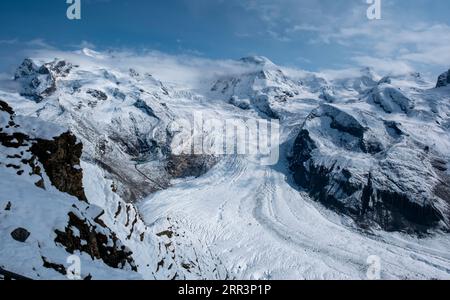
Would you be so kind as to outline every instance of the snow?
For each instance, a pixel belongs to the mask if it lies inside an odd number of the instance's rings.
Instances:
[[[438,235],[428,241],[416,239],[407,236],[377,232],[372,236],[367,236],[345,223],[350,221],[328,211],[311,201],[307,195],[298,192],[278,169],[286,167],[282,163],[274,168],[261,167],[234,156],[222,162],[205,177],[180,184],[166,191],[159,192],[142,202],[140,209],[147,223],[162,229],[155,221],[166,217],[181,224],[184,229],[188,230],[193,239],[197,239],[222,261],[231,278],[242,279],[366,279],[367,266],[366,261],[370,255],[377,255],[382,259],[382,279],[418,279],[433,278],[446,279],[450,278],[450,255],[448,251],[449,241],[446,235]],[[435,247],[427,247],[427,242],[435,243]]]
[[[296,186],[288,169],[288,157],[293,141],[301,128],[306,125],[319,142],[316,162],[325,165],[338,161],[341,166],[350,168],[359,179],[377,163],[377,159],[359,151],[354,136],[330,128],[331,117],[306,120],[313,111],[335,116],[340,126],[366,126],[368,138],[378,139],[382,145],[391,147],[383,163],[395,162],[400,170],[395,177],[397,183],[421,187],[420,193],[429,193],[433,178],[423,179],[416,174],[430,171],[415,161],[417,145],[430,145],[431,150],[450,162],[450,88],[431,89],[432,84],[413,74],[391,76],[385,79],[368,69],[325,73],[314,73],[278,67],[264,57],[253,57],[234,62],[202,60],[187,62],[157,53],[138,55],[127,53],[103,53],[85,49],[75,53],[53,51],[37,54],[36,62],[53,61],[54,56],[70,61],[75,67],[68,76],[57,81],[57,92],[40,103],[33,102],[10,89],[0,89],[0,99],[5,99],[16,111],[20,128],[36,137],[50,139],[70,129],[84,145],[82,162],[83,182],[90,207],[51,187],[45,191],[34,186],[35,176],[18,177],[14,170],[3,167],[13,150],[0,146],[0,267],[31,277],[65,279],[60,274],[42,267],[42,254],[63,265],[69,253],[54,244],[54,229],[67,226],[67,215],[73,203],[80,209],[76,213],[95,218],[104,210],[101,219],[133,253],[138,273],[110,268],[81,253],[83,275],[91,274],[97,279],[367,279],[368,257],[375,255],[382,259],[381,279],[450,279],[450,234],[435,230],[425,238],[399,233],[386,233],[375,228],[369,232],[359,229],[352,219],[325,208]],[[226,155],[206,174],[200,177],[173,180],[163,191],[159,187],[166,179],[161,161],[163,150],[132,156],[124,145],[132,146],[149,137],[164,145],[167,125],[178,118],[191,120],[193,111],[202,114],[205,119],[260,119],[272,114],[279,116],[282,130],[280,162],[273,166],[262,166],[248,156]],[[132,203],[120,193],[120,180],[135,182],[134,189],[143,189],[146,196]],[[409,144],[403,140],[393,143],[395,139],[383,121],[395,122],[417,144]],[[20,225],[33,233],[26,243],[20,244],[10,238],[9,233]],[[106,102],[85,94],[88,89],[102,91],[109,97]],[[1,112],[0,127],[4,127],[9,118]],[[12,202],[13,212],[2,211],[8,202]],[[214,137],[218,134],[210,129],[201,134]],[[112,168],[114,173],[97,162],[101,159]],[[155,191],[153,181],[160,183]]]
[[[9,271],[36,279],[54,279],[59,280],[68,278],[53,270],[43,267],[43,257],[49,258],[52,263],[60,264],[68,267],[67,259],[71,254],[67,253],[61,246],[57,246],[54,242],[55,236],[54,229],[64,230],[68,220],[67,214],[73,204],[83,210],[83,204],[76,199],[63,193],[46,191],[34,186],[34,184],[12,174],[1,171],[0,176],[1,187],[0,204],[0,229],[1,233],[0,238],[0,266]],[[90,256],[84,253],[74,253],[81,258],[81,274],[83,278],[90,274],[96,279],[142,278],[137,274],[133,274],[129,272],[106,267],[101,261],[93,261]],[[31,234],[25,243],[19,243],[11,238],[10,233],[19,226],[28,230]],[[11,211],[3,210],[9,201],[11,205]]]

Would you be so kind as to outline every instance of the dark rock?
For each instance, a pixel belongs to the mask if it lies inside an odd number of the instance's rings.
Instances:
[[[11,148],[18,148],[22,146],[24,146],[25,142],[29,141],[29,137],[28,136],[24,134],[19,132],[15,132],[10,135],[0,132],[0,142],[3,146]]]
[[[99,230],[95,224],[91,224],[87,219],[82,219],[80,218],[72,212],[68,213],[69,221],[65,231],[56,230],[55,232],[57,236],[55,242],[64,246],[69,253],[73,253],[76,251],[84,252],[88,254],[94,259],[101,259],[107,265],[114,268],[123,268],[128,265],[133,271],[137,271],[134,261],[132,257],[132,252],[122,245],[115,233],[106,228]],[[74,228],[81,234],[79,236],[74,234]]]
[[[48,63],[41,67],[42,70],[44,70],[44,73],[52,74],[55,78],[63,77],[67,77],[70,73],[70,72],[73,68],[73,65],[63,60],[58,61],[58,60],[51,63]]]
[[[10,114],[11,115],[15,114],[14,113],[14,111],[9,105],[9,104],[1,100],[0,101],[0,111],[4,111]]]
[[[18,228],[11,232],[11,234],[12,238],[17,241],[20,242],[24,242],[29,238],[30,234],[26,229],[22,228]]]
[[[200,177],[209,171],[217,162],[217,158],[212,156],[202,155],[180,154],[182,155],[170,155],[168,159],[166,168],[168,173],[174,178]]]
[[[82,280],[87,281],[93,280],[92,279],[92,275],[91,274],[87,274],[89,275],[87,276]]]
[[[30,139],[30,137],[20,132],[15,132],[11,134],[0,132],[0,144],[9,148],[16,148],[31,145],[30,151],[34,156],[29,160],[22,160],[22,164],[28,164],[32,170],[31,174],[37,175],[42,178],[34,184],[38,187],[45,189],[42,171],[36,159],[43,165],[47,175],[54,186],[59,190],[74,196],[83,201],[87,201],[82,183],[83,175],[82,170],[79,168],[83,145],[77,142],[76,137],[69,133],[65,133],[51,140],[35,139]],[[3,111],[7,111],[14,120],[13,111],[6,102],[0,102],[0,107]],[[10,164],[5,166],[19,170],[20,166]],[[20,174],[24,172],[18,171]],[[14,158],[21,158],[19,156]]]
[[[377,131],[361,126],[359,122],[343,112],[322,108],[314,112],[308,117],[294,143],[290,160],[290,167],[295,182],[315,199],[326,206],[351,217],[362,227],[377,225],[388,231],[425,232],[429,229],[437,227],[448,228],[448,210],[443,202],[450,203],[450,181],[447,174],[447,160],[428,160],[426,156],[422,159],[422,168],[404,156],[426,155],[422,145],[413,144],[396,148],[389,145],[409,136],[400,129],[400,124],[379,120]],[[434,188],[434,194],[419,194],[423,189],[423,184],[429,184],[432,189],[434,182],[428,180],[437,174],[441,177],[435,177],[437,184]],[[399,178],[403,172],[416,174],[418,178],[423,178],[424,182]],[[391,140],[384,145],[376,139],[379,134],[390,136]],[[325,141],[337,149],[323,149]],[[361,158],[367,159],[368,164],[363,166],[360,162]],[[429,172],[430,168],[434,168],[436,172]],[[354,160],[352,153],[358,158]]]
[[[36,183],[35,181],[35,186],[37,187],[45,190],[45,183],[43,179],[38,180]]]
[[[408,197],[406,193],[395,192],[387,186],[383,189],[375,188],[373,184],[374,180],[369,172],[367,176],[368,180],[366,185],[355,182],[349,172],[342,171],[340,177],[335,168],[328,169],[315,163],[310,157],[311,152],[306,149],[313,149],[309,146],[295,156],[296,159],[291,161],[291,168],[296,183],[310,193],[312,198],[318,200],[327,207],[354,218],[358,224],[366,226],[372,223],[380,225],[385,231],[398,231],[421,232],[435,226],[445,218],[430,204],[418,205]],[[360,204],[356,206],[344,204],[341,199],[350,199],[356,195],[358,191],[362,191],[359,198],[354,200]],[[307,136],[303,133],[304,137],[297,141],[296,146],[307,145]]]
[[[167,231],[163,231],[159,233],[157,233],[157,236],[160,237],[165,236],[169,238],[170,240],[173,237],[174,233],[174,232],[170,230],[165,230]]]
[[[437,82],[436,88],[438,88],[446,86],[450,84],[450,70],[440,75]]]
[[[152,108],[145,103],[145,101],[138,99],[134,104],[134,106],[140,110],[147,115],[154,118],[159,119],[154,112]]]
[[[64,265],[52,263],[53,262],[48,261],[48,259],[44,257],[42,257],[43,263],[43,267],[50,269],[52,269],[59,273],[63,275],[67,275],[67,271]]]
[[[82,143],[78,143],[76,137],[69,133],[65,133],[51,141],[38,139],[31,148],[31,152],[37,157],[39,161],[44,167],[45,171],[51,182],[58,190],[69,194],[78,198],[79,200],[86,201],[86,198],[83,186],[83,173],[79,166],[83,147]]]
[[[108,96],[103,92],[98,90],[92,89],[88,89],[86,93],[97,99],[102,101],[106,101],[108,98]]]
[[[12,207],[12,206],[11,202],[8,202],[5,208],[5,211],[10,211]]]

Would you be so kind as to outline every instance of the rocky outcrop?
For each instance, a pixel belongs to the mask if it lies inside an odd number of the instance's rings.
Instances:
[[[88,89],[86,93],[93,97],[94,98],[101,101],[105,101],[109,98],[108,97],[103,91],[92,89]]]
[[[56,230],[56,237],[55,242],[64,246],[66,251],[73,254],[76,250],[90,255],[92,259],[101,259],[107,265],[113,268],[118,268],[123,269],[127,267],[134,271],[138,271],[132,257],[132,252],[120,242],[115,234],[101,222],[99,218],[104,212],[100,212],[100,215],[94,218],[95,225],[89,220],[78,215],[71,211],[68,215],[69,219],[68,224],[64,231]]]
[[[36,159],[44,168],[46,174],[50,180],[52,185],[62,192],[64,192],[76,197],[80,200],[87,201],[82,183],[83,175],[80,165],[80,160],[82,153],[83,146],[74,135],[69,132],[64,133],[52,139],[31,138],[25,128],[16,123],[14,111],[6,102],[0,100],[0,111],[6,113],[9,118],[8,125],[3,128],[0,125],[0,143],[5,147],[18,149],[21,147],[25,148],[19,152],[21,153],[8,157],[18,159],[18,165],[9,164],[19,170],[18,175],[23,174],[23,165],[27,165],[32,169],[30,174],[37,175],[41,178],[36,184],[38,187],[45,188],[41,167],[37,164]],[[24,158],[24,149],[32,154],[30,158]]]
[[[14,110],[9,106],[9,104],[1,100],[0,101],[0,110],[5,112],[12,116],[14,114]]]
[[[141,99],[138,99],[134,104],[134,106],[150,117],[157,119],[159,119],[156,115],[151,107],[147,105],[147,103]]]
[[[5,168],[17,171],[17,175],[13,173],[7,176],[17,176],[14,180],[21,182],[22,177],[26,184],[19,189],[20,197],[14,196],[14,205],[10,200],[2,210],[11,219],[17,219],[21,223],[34,230],[33,234],[21,226],[10,233],[11,239],[25,244],[31,235],[38,245],[49,236],[55,235],[54,241],[59,247],[53,246],[51,251],[41,255],[44,268],[51,269],[65,276],[67,272],[60,258],[56,255],[57,251],[66,252],[73,254],[81,252],[86,253],[94,260],[102,260],[106,266],[133,271],[137,271],[131,251],[123,244],[115,232],[110,229],[102,219],[105,215],[105,211],[98,207],[88,203],[83,186],[83,172],[80,166],[80,160],[83,150],[83,146],[71,132],[61,133],[64,129],[60,128],[54,129],[50,123],[42,123],[39,128],[33,128],[33,123],[38,121],[22,116],[16,116],[13,109],[4,101],[0,101],[0,169]],[[34,215],[49,216],[47,220],[35,219]],[[50,184],[62,193],[51,191],[47,192]],[[42,198],[33,199],[32,193],[39,193]],[[44,191],[37,192],[30,181]],[[30,213],[34,214],[32,218],[23,216]],[[64,220],[64,214],[68,216],[67,224]],[[22,205],[27,201],[33,204]],[[54,134],[55,138],[48,138]],[[132,231],[136,221],[132,225]],[[45,251],[40,247],[40,251]]]
[[[86,201],[86,197],[83,186],[83,174],[80,165],[80,160],[82,153],[83,145],[77,141],[76,137],[70,133],[65,133],[51,141],[47,140],[37,139],[31,148],[31,152],[37,157],[39,161],[44,167],[45,171],[51,182],[57,189],[76,197],[80,200]]]
[[[449,213],[447,208],[450,202],[443,192],[435,193],[438,185],[438,191],[446,190],[449,185],[436,170],[433,156],[426,147],[404,135],[399,124],[389,122],[349,107],[323,105],[308,117],[295,141],[290,160],[290,166],[295,182],[315,199],[327,206],[352,217],[362,227],[378,226],[388,231],[424,232],[433,227],[441,227],[449,229]]]
[[[450,84],[450,70],[442,74],[438,77],[438,82],[437,80],[436,88],[438,88],[446,86]]]
[[[213,166],[218,162],[218,158],[212,156],[204,155],[188,155],[183,154],[181,155],[170,155],[167,161],[167,170],[169,174],[174,178],[198,177],[205,174]]]

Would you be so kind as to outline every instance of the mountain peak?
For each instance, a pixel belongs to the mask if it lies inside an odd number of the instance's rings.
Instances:
[[[266,57],[262,56],[249,56],[247,57],[242,58],[238,61],[248,64],[250,64],[260,66],[274,66],[275,64],[270,60]]]
[[[373,69],[374,68],[368,67],[364,67],[360,69],[360,73],[363,77],[364,76],[371,78],[374,78],[375,77],[375,73]]]

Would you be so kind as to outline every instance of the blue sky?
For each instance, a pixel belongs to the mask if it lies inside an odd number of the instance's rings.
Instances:
[[[254,54],[267,56],[277,64],[314,71],[368,65],[386,73],[397,70],[414,70],[435,73],[450,67],[450,0],[382,0],[382,20],[369,21],[366,16],[368,5],[365,0],[161,0],[82,0],[82,20],[72,22],[66,18],[66,0],[1,0],[0,7],[0,68],[7,68],[16,63],[23,51],[32,48],[55,48],[67,50],[88,46],[97,50],[116,49],[137,50],[150,49],[173,55],[188,55],[216,59],[232,59]]]

